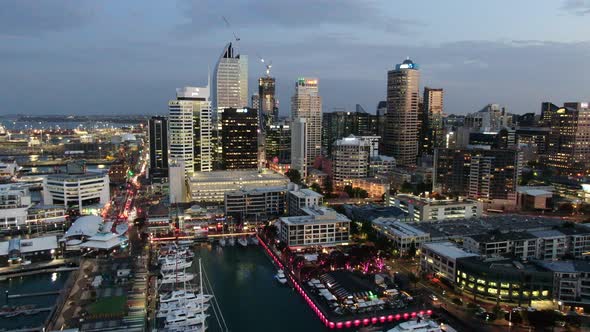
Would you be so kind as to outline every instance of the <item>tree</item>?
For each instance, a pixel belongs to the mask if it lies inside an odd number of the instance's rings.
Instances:
[[[322,190],[319,184],[314,182],[310,187],[312,190],[318,193],[322,194]]]
[[[412,241],[408,249],[408,256],[412,257],[416,256],[416,254],[417,250],[416,245],[414,241]]]
[[[301,175],[299,171],[295,169],[290,169],[290,170],[285,173],[285,174],[289,179],[292,182],[298,184],[300,184],[302,180]]]
[[[406,181],[404,181],[404,182],[399,190],[399,192],[404,193],[408,193],[408,194],[413,192],[413,188],[412,184]]]

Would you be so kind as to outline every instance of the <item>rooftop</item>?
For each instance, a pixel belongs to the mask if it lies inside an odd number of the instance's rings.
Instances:
[[[454,243],[448,242],[433,242],[429,243],[425,243],[421,246],[439,254],[450,259],[456,259],[466,257],[471,257],[478,256],[477,254],[469,253],[457,247]]]
[[[66,174],[68,173],[51,174],[47,175],[47,180],[78,180],[91,179],[100,178],[104,177],[108,175],[108,170],[90,170],[85,173],[81,174]]]
[[[424,236],[429,234],[407,223],[380,217],[374,220],[373,221],[373,225],[381,228],[385,231],[389,232],[399,237],[409,237]]]
[[[309,208],[303,208],[302,211],[308,215],[303,216],[281,217],[280,220],[286,224],[290,225],[305,224],[320,224],[328,222],[350,222],[350,219],[343,215],[338,213],[330,208],[324,207],[313,207]]]
[[[247,182],[265,180],[282,180],[289,181],[286,177],[278,173],[268,170],[261,172],[254,170],[224,170],[226,171],[196,172],[190,179],[191,183],[225,182]]]
[[[492,231],[493,232],[482,234],[468,236],[472,239],[479,243],[499,242],[533,239],[540,237],[525,231],[515,232],[502,232],[496,230]]]
[[[41,237],[29,239],[23,239],[19,238],[8,241],[0,242],[0,256],[8,255],[9,251],[9,242],[14,242],[12,247],[16,246],[21,253],[25,253],[42,251],[54,249],[58,248],[57,237],[55,236],[44,236],[46,237]]]
[[[537,237],[542,238],[558,237],[562,237],[566,235],[558,230],[552,229],[551,230],[547,230],[531,231],[529,233]]]
[[[289,191],[290,194],[299,198],[313,197],[317,198],[321,198],[324,196],[323,195],[314,191],[310,189],[298,189],[300,190],[295,190]]]
[[[407,202],[417,206],[443,206],[457,204],[474,204],[479,203],[475,200],[469,199],[448,199],[440,200],[422,197],[406,194],[399,194],[394,197],[401,201]]]
[[[571,273],[576,272],[590,272],[590,262],[581,260],[570,260],[568,261],[537,261],[536,264],[545,269],[555,272],[567,272]]]

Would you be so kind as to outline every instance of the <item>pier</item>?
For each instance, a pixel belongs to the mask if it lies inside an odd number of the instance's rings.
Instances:
[[[35,297],[40,296],[55,295],[60,294],[60,291],[50,291],[46,292],[27,293],[21,294],[7,294],[7,299],[14,299],[28,297]]]
[[[28,168],[33,167],[45,167],[66,166],[68,160],[57,159],[59,160],[48,160],[28,161],[20,163],[19,162],[19,166]],[[113,164],[114,160],[100,159],[85,159],[87,165],[98,165],[102,164],[107,165]]]

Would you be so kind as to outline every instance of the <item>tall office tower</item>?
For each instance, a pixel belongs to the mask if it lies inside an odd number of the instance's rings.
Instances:
[[[522,168],[522,153],[512,149],[491,150],[483,149],[436,149],[434,160],[433,190],[442,194],[448,194],[460,196],[467,196],[474,199],[505,201],[515,202],[516,198],[516,191]]]
[[[333,154],[333,162],[332,166],[333,176],[333,183],[335,187],[341,189],[352,183],[352,179],[367,177],[369,168],[370,152],[371,147],[368,141],[358,138],[353,135],[338,140],[334,143]]]
[[[271,124],[266,134],[266,158],[271,161],[283,164],[287,164],[291,162],[291,130],[290,125],[284,122],[274,123],[276,124]]]
[[[497,131],[503,128],[512,126],[512,116],[508,114],[505,108],[500,106],[499,104],[489,104],[477,112],[469,114],[465,117],[464,126],[478,130],[489,131]]]
[[[373,136],[377,135],[377,116],[366,112],[361,106],[357,104],[355,112],[337,111],[322,114],[322,149],[327,156],[332,156],[332,151],[335,141],[350,135],[361,136]]]
[[[148,127],[149,143],[149,150],[150,162],[149,173],[151,178],[163,178],[168,176],[168,122],[166,117],[154,116],[149,119]]]
[[[377,106],[376,112],[377,118],[377,136],[380,136],[380,141],[379,145],[380,151],[384,151],[384,146],[383,142],[384,140],[386,128],[386,121],[387,105],[386,101],[380,101]]]
[[[554,167],[567,174],[584,173],[590,166],[590,112],[589,103],[565,103],[564,107],[560,108],[552,113],[550,120],[547,124],[550,129],[546,158],[544,158],[548,166]]]
[[[169,102],[169,113],[170,159],[182,160],[186,171],[186,175],[191,175],[195,172],[212,170],[212,137],[211,103],[209,99],[210,94],[209,87],[186,87],[177,89],[177,99]]]
[[[420,153],[431,155],[433,154],[433,149],[438,148],[443,146],[443,89],[437,89],[426,87],[424,89],[422,113],[422,117],[420,141]]]
[[[292,138],[292,145],[306,145],[306,150],[304,158],[307,167],[313,165],[316,158],[321,155],[322,117],[322,102],[318,92],[318,78],[299,78],[296,84],[295,94],[291,97],[291,107],[293,123],[297,119],[305,119],[306,130],[304,136],[298,135],[298,139]],[[292,151],[292,158],[296,155]],[[305,139],[305,142],[298,140]]]
[[[258,93],[260,97],[260,109],[261,113],[264,118],[264,122],[267,126],[278,121],[278,109],[276,100],[275,95],[275,77],[265,76],[267,77],[260,77],[258,83],[259,81],[259,89]]]
[[[258,110],[251,108],[226,108],[223,113],[222,120],[222,139],[223,161],[224,168],[229,170],[234,169],[256,169],[258,166],[258,137],[259,125]]]
[[[213,93],[214,111],[213,115],[216,120],[219,112],[220,114],[226,108],[242,108],[248,106],[248,63],[247,56],[238,54],[234,50],[232,43],[228,43],[225,47],[218,61],[214,72]]]
[[[550,126],[552,119],[553,115],[560,107],[552,103],[548,102],[542,102],[541,109],[540,126],[545,127],[546,127]]]
[[[260,107],[260,96],[257,94],[253,94],[251,97],[251,102],[250,107],[255,109],[259,109]]]
[[[384,148],[383,155],[395,157],[398,166],[412,166],[416,165],[418,151],[419,125],[418,121],[419,105],[419,87],[420,73],[418,70],[418,65],[413,63],[410,59],[406,59],[402,64],[397,64],[395,69],[388,71],[387,96],[387,121],[386,130],[384,138]]]
[[[291,169],[297,170],[304,179],[307,177],[308,153],[308,143],[309,145],[307,118],[293,118],[291,125]]]

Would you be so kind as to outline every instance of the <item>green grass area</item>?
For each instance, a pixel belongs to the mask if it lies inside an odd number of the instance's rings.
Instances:
[[[112,297],[108,297],[100,298],[93,304],[89,305],[88,310],[89,314],[94,315],[124,315],[126,308],[127,296],[114,296]]]

